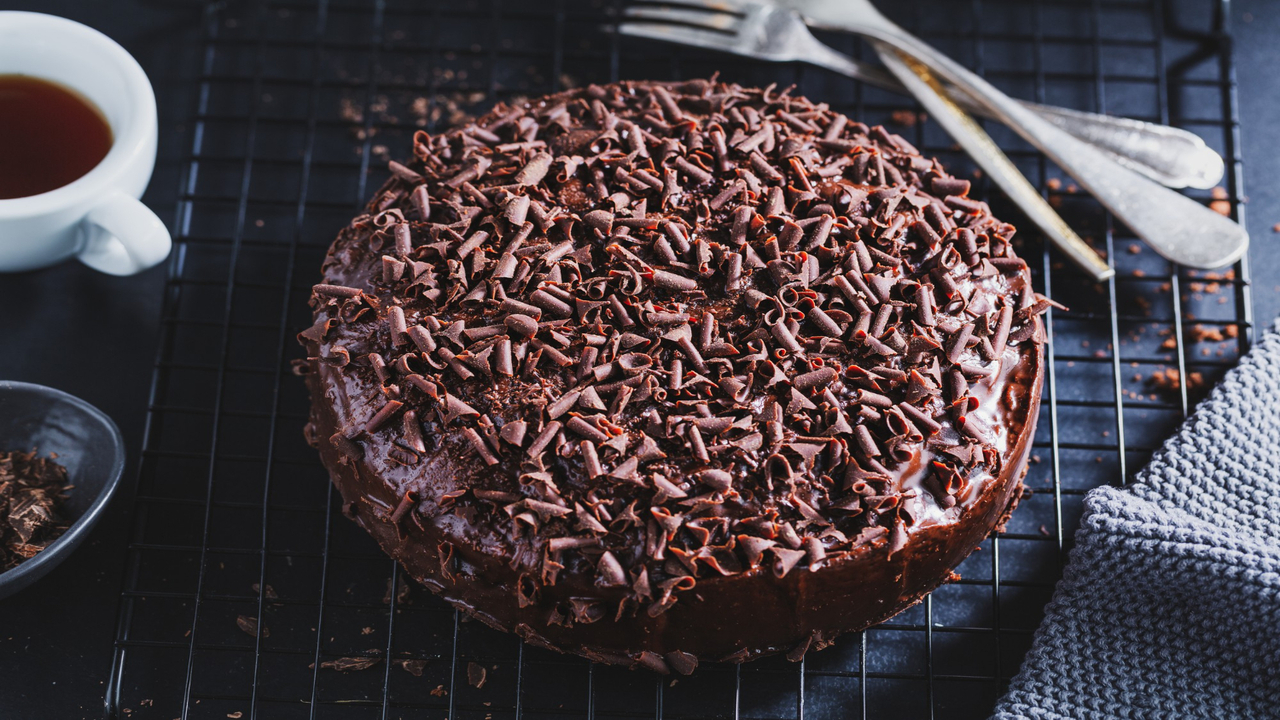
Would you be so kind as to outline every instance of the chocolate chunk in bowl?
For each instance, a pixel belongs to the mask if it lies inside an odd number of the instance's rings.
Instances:
[[[936,587],[1016,506],[1034,430],[1044,366],[1040,315],[1048,306],[1010,245],[1014,230],[968,194],[970,186],[881,127],[868,127],[797,96],[712,81],[592,86],[514,106],[501,105],[474,123],[435,137],[417,133],[410,162],[391,164],[392,177],[333,243],[312,296],[315,324],[300,334],[313,405],[307,432],[344,499],[346,511],[416,578],[460,609],[532,643],[606,662],[688,673],[701,661],[741,661],[780,651],[793,658],[902,611]]]

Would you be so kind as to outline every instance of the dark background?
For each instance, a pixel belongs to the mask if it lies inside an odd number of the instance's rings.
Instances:
[[[126,472],[126,488],[131,487],[136,471],[136,452],[141,446],[164,284],[165,267],[131,278],[109,278],[73,262],[35,273],[0,275],[0,378],[46,384],[83,397],[112,416],[120,426],[133,457]],[[117,497],[101,526],[77,553],[35,587],[0,603],[0,718],[100,718],[105,679],[109,673],[129,504],[128,491]],[[1269,0],[1237,0],[1233,7],[1247,205],[1244,212],[1253,241],[1250,253],[1255,321],[1265,329],[1280,312],[1280,247],[1272,226],[1280,222],[1280,180],[1276,168],[1280,153],[1280,134],[1270,120],[1280,116],[1280,79],[1273,69],[1280,65],[1280,14]],[[202,2],[128,0],[107,2],[66,0],[7,0],[0,8],[48,12],[81,21],[112,36],[137,57],[152,79],[160,108],[160,158],[146,201],[171,223],[178,185],[177,160],[188,137],[183,122],[195,104],[188,79],[197,66]]]

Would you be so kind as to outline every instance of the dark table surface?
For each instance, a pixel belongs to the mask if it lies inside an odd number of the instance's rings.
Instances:
[[[106,277],[74,262],[41,271],[0,277],[0,378],[45,384],[73,393],[100,407],[119,423],[132,457],[124,486],[131,486],[142,437],[164,285],[164,267],[130,278]],[[0,718],[101,718],[105,678],[109,672],[129,506],[128,492],[118,497],[88,543],[38,585],[0,603]],[[1253,239],[1250,254],[1253,283],[1254,318],[1261,329],[1280,313],[1280,236],[1271,229],[1280,221],[1280,131],[1270,120],[1280,115],[1280,77],[1272,69],[1280,65],[1280,16],[1271,0],[1237,0],[1233,6],[1243,143],[1247,225]],[[167,221],[174,210],[181,144],[187,136],[182,123],[194,104],[188,76],[196,66],[202,2],[166,0],[7,0],[1,9],[35,10],[65,16],[95,27],[116,39],[137,57],[155,84],[160,110],[160,159],[146,201]]]

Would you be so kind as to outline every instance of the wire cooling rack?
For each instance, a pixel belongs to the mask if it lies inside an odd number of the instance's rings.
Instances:
[[[947,137],[905,100],[817,70],[760,63],[613,37],[599,30],[617,8],[611,2],[460,0],[210,3],[197,104],[191,119],[170,271],[106,708],[112,718],[713,718],[985,717],[1021,662],[1057,579],[1088,488],[1127,482],[1218,376],[1247,348],[1251,329],[1246,265],[1212,275],[1174,268],[1140,244],[1038,154],[1001,127],[990,130],[1025,172],[1119,271],[1115,281],[1092,285],[1029,232],[1021,241],[1039,288],[1072,308],[1049,315],[1049,371],[1026,498],[1003,534],[991,538],[958,569],[963,577],[892,620],[793,664],[776,657],[740,666],[706,664],[692,677],[671,678],[597,665],[530,647],[461,615],[406,579],[363,532],[342,516],[323,468],[301,437],[308,403],[302,381],[290,375],[295,333],[311,324],[306,298],[329,242],[385,176],[385,160],[405,154],[415,129],[440,130],[503,100],[621,78],[674,79],[712,74],[743,83],[787,85],[867,122],[884,124],[961,172],[975,174]],[[905,25],[1018,97],[1174,124],[1197,132],[1228,160],[1225,187],[1197,196],[1238,217],[1242,194],[1236,101],[1225,0],[920,1],[881,4]],[[978,177],[977,190],[1011,221],[1020,217]],[[861,56],[859,42],[833,34],[832,45]]]

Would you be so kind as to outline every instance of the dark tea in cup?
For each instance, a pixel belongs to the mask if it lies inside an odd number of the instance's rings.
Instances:
[[[32,196],[60,188],[87,174],[106,156],[113,143],[112,131],[99,109],[78,93],[63,86],[37,77],[0,73],[0,200]]]

